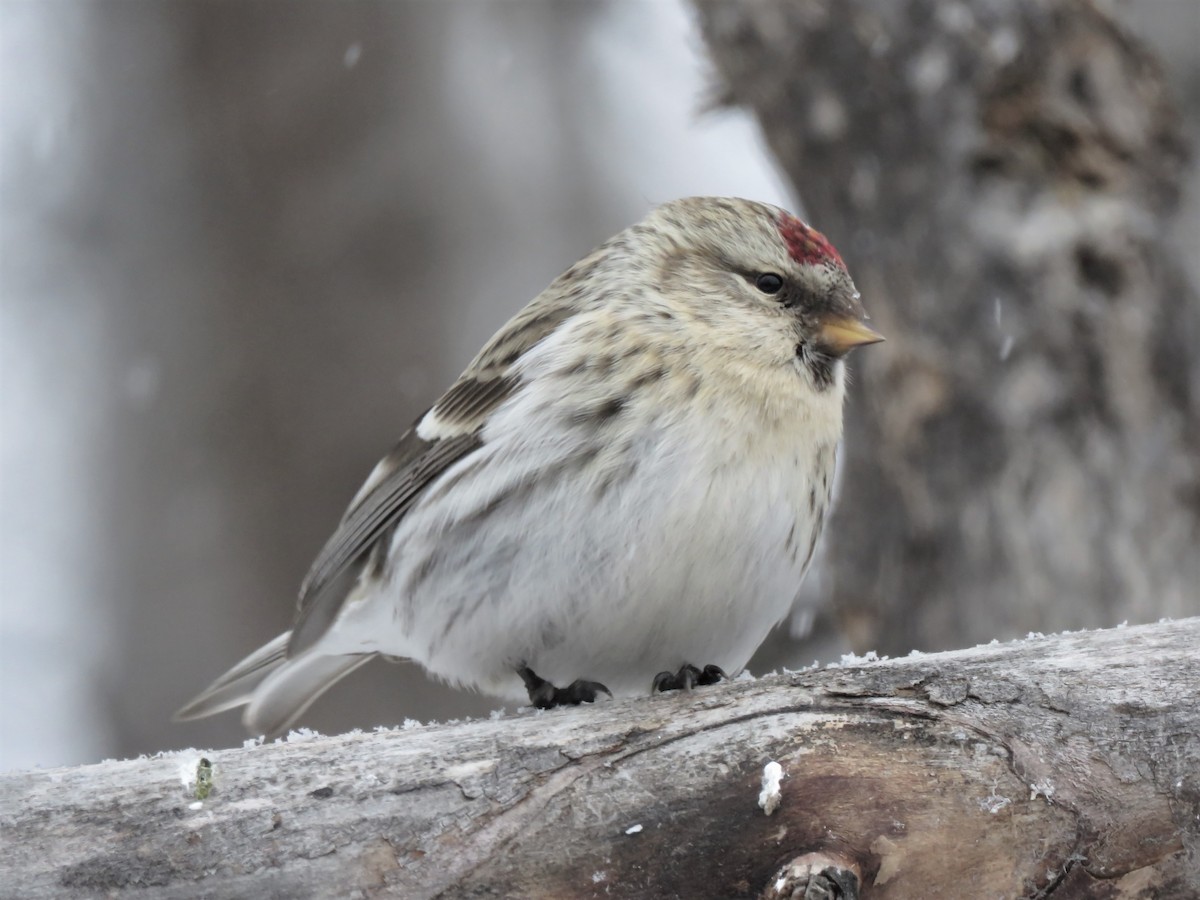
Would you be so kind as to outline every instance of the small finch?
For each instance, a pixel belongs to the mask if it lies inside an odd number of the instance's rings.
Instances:
[[[712,683],[741,669],[796,598],[830,503],[837,445],[841,440],[845,353],[883,338],[871,329],[843,260],[823,235],[781,209],[735,198],[687,198],[664,204],[569,268],[495,335],[462,374],[372,471],[302,584],[294,627],[243,660],[176,715],[187,720],[246,704],[243,722],[253,734],[284,731],[333,683],[377,655],[413,660],[450,684],[544,707]]]

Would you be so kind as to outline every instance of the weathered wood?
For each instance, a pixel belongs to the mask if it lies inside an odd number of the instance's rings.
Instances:
[[[339,736],[0,776],[0,895],[21,898],[117,896],[208,897],[756,897],[774,883],[781,867],[809,853],[845,860],[863,874],[863,897],[1196,897],[1200,885],[1200,618],[1151,625],[1031,639],[953,652],[779,675],[670,695],[540,713],[526,711],[490,720]],[[763,769],[770,760],[784,768],[777,809],[769,817],[760,806]],[[197,801],[196,775],[201,756],[212,762],[212,793]]]

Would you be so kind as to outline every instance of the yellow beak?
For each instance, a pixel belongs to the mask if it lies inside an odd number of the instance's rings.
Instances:
[[[819,331],[819,341],[828,351],[838,356],[843,355],[856,347],[876,343],[885,340],[883,336],[854,316],[830,316],[823,319]]]

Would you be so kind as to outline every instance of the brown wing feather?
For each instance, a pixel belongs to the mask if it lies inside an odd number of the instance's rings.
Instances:
[[[479,447],[483,441],[474,433],[432,441],[423,441],[413,429],[403,437],[393,452],[397,457],[397,467],[350,511],[318,555],[301,589],[298,613],[288,648],[291,657],[316,641],[335,619],[350,587],[344,576],[357,577],[358,564],[405,513],[429,483],[454,463]]]
[[[314,643],[335,620],[364,562],[376,551],[386,551],[387,535],[423,493],[442,473],[482,445],[481,432],[488,415],[517,389],[520,379],[510,371],[521,355],[555,330],[573,311],[565,298],[548,291],[520,312],[490,340],[464,373],[432,408],[441,436],[427,441],[419,436],[414,425],[375,470],[347,512],[340,525],[317,556],[301,588],[297,616],[288,647],[288,656],[293,656]]]

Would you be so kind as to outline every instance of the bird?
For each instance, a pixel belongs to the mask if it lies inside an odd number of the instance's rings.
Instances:
[[[443,395],[416,420],[371,472],[302,582],[293,627],[241,661],[175,715],[182,721],[244,706],[243,723],[252,734],[283,734],[329,686],[375,657],[416,661],[433,679],[541,709],[712,684],[739,672],[795,601],[830,508],[846,386],[845,357],[854,348],[884,340],[871,326],[844,260],[825,236],[783,208],[735,197],[689,197],[664,203],[569,267],[493,336]]]

